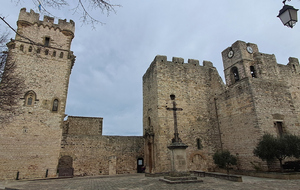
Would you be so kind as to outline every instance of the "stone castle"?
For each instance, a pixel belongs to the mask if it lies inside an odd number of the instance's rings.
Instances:
[[[75,25],[74,21],[59,20],[56,25],[53,18],[45,16],[43,21],[39,21],[39,14],[21,9],[18,21],[18,34],[15,39],[8,43],[10,61],[14,61],[16,66],[15,74],[24,80],[23,96],[19,96],[16,114],[11,118],[9,122],[0,124],[0,179],[16,179],[47,178],[61,176],[107,175],[143,172],[143,165],[147,175],[162,175],[171,171],[170,151],[167,147],[172,141],[174,130],[173,113],[168,109],[173,107],[170,97],[176,100],[177,113],[179,137],[187,146],[187,167],[189,171],[196,170],[212,171],[217,167],[213,164],[212,155],[218,150],[228,150],[238,157],[238,165],[236,169],[247,170],[254,170],[253,165],[266,169],[266,163],[253,156],[253,150],[261,136],[266,132],[276,135],[281,135],[285,133],[300,135],[299,125],[300,83],[300,69],[298,59],[290,57],[287,65],[278,64],[274,55],[264,54],[259,52],[257,45],[240,41],[236,42],[222,52],[226,84],[222,80],[216,69],[211,62],[205,61],[200,65],[198,60],[189,59],[187,64],[182,58],[174,58],[168,62],[166,56],[156,56],[143,77],[143,123],[144,135],[139,137],[115,136],[102,136],[102,124],[103,118],[70,116],[64,122],[66,101],[70,74],[75,61],[75,57],[70,49],[71,42],[74,37]],[[30,39],[34,39],[34,43]]]

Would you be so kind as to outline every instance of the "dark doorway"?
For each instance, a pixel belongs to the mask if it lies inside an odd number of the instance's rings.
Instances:
[[[145,169],[144,165],[144,161],[143,158],[138,158],[137,161],[137,173],[144,173]]]
[[[73,164],[73,160],[71,156],[64,156],[59,159],[58,167],[58,171],[59,177],[73,177],[73,174],[74,170],[72,166]]]

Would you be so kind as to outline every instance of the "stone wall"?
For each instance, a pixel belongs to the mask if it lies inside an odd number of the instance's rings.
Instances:
[[[103,122],[103,118],[97,117],[86,117],[72,116],[68,116],[68,118],[65,122],[65,124],[63,128],[63,134],[66,135],[102,135]]]
[[[217,106],[219,118],[220,129],[222,136],[223,149],[227,149],[234,155],[238,156],[239,159],[238,166],[239,169],[245,169],[245,165],[251,168],[250,161],[260,161],[257,159],[253,158],[253,150],[257,142],[257,138],[261,137],[261,132],[258,125],[258,120],[257,115],[254,110],[255,110],[253,101],[251,87],[250,89],[248,78],[246,78],[233,85],[229,89],[219,96],[217,102]]]
[[[71,157],[73,161],[72,167],[74,168],[74,176],[110,175],[116,174],[137,173],[137,160],[144,157],[144,139],[140,136],[102,136],[102,134],[98,132],[102,127],[102,118],[75,117],[69,116],[67,121],[65,121],[65,125],[68,125],[69,133],[63,133],[63,140],[61,148],[60,158],[67,156]]]

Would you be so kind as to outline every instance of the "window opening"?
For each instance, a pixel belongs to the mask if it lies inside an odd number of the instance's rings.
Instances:
[[[45,51],[45,55],[48,55],[49,54],[49,50],[47,48]]]
[[[199,150],[203,148],[202,143],[200,138],[197,138],[196,143],[197,141],[197,149],[199,149]]]
[[[60,53],[60,58],[63,58],[63,52]]]
[[[257,78],[256,73],[254,66],[250,66],[250,71],[252,78]]]
[[[40,53],[41,49],[39,47],[37,50],[37,53]]]
[[[52,112],[53,111],[58,111],[58,101],[56,98],[53,102]]]
[[[274,122],[274,124],[277,129],[278,134],[280,137],[285,133],[283,125],[283,122],[279,121],[275,121],[277,122]]]
[[[53,51],[53,57],[56,57],[56,51]]]
[[[27,101],[27,105],[32,105],[32,97],[29,97]]]
[[[232,71],[232,73],[234,81],[235,82],[239,81],[239,76],[237,67],[233,67],[231,71]]]
[[[294,72],[296,72],[296,68],[294,64],[293,65]]]
[[[29,47],[28,51],[31,52],[32,52],[32,46],[29,46]]]
[[[36,96],[34,92],[32,91],[30,91],[26,93],[25,96],[25,105],[28,106],[32,106],[36,98]]]
[[[50,41],[50,37],[45,37],[45,44],[44,44],[47,48],[49,45]]]
[[[148,117],[148,126],[151,126],[151,119],[152,118]]]
[[[23,51],[24,50],[24,46],[22,45],[20,45],[20,51]]]

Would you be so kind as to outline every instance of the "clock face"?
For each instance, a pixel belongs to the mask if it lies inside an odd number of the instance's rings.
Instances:
[[[247,49],[248,53],[252,54],[253,53],[253,49],[249,46],[247,46]]]
[[[234,54],[233,50],[230,50],[228,53],[228,58],[232,58]]]

